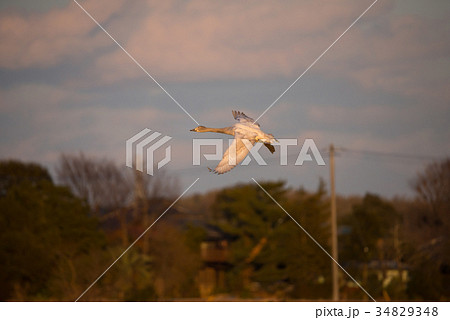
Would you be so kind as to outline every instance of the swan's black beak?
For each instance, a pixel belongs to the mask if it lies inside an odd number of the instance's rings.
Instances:
[[[197,131],[194,129],[196,128],[189,130],[191,131],[195,131],[193,132]]]

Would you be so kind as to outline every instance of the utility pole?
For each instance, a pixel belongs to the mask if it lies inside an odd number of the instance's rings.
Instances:
[[[338,250],[337,227],[336,200],[335,187],[335,162],[334,164],[335,149],[333,144],[331,144],[329,149],[330,163],[330,180],[331,202],[331,228],[332,256],[335,261],[332,261],[332,297],[333,301],[339,301],[339,291],[338,266],[336,262],[338,261]]]
[[[144,175],[144,173],[134,169],[134,204],[134,218],[141,222],[144,228],[150,224],[149,219],[150,219],[149,214],[147,191],[146,178]],[[144,254],[148,254],[148,248],[149,250],[148,242],[148,238],[144,238],[141,242],[142,246],[142,251]],[[142,159],[138,159],[135,161],[142,161]]]

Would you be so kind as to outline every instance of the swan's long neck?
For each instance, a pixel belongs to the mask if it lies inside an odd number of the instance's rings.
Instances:
[[[205,127],[205,128],[200,131],[203,132],[212,132],[221,133],[225,134],[234,135],[234,132],[233,127],[215,128],[211,128]]]

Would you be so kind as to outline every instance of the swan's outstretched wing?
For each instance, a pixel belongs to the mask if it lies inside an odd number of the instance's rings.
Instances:
[[[254,121],[255,120],[251,118],[246,115],[242,112],[233,110],[232,113],[234,118],[240,122],[241,123],[252,123],[253,125]],[[261,126],[257,123],[255,123],[258,127]]]
[[[249,140],[245,139],[246,142],[242,139],[236,136],[232,143],[226,151],[222,159],[214,170],[207,168],[214,173],[218,174],[222,174],[227,172],[234,168],[238,164],[243,161],[249,152],[249,149],[257,142],[254,140]],[[244,144],[247,143],[248,147]]]

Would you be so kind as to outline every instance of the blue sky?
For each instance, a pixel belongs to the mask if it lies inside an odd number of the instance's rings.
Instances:
[[[268,160],[268,166],[238,167],[227,174],[219,176],[211,175],[205,167],[217,164],[204,162],[201,167],[192,167],[192,138],[220,137],[213,134],[198,134],[188,131],[197,125],[72,1],[22,1],[3,2],[0,6],[0,157],[41,162],[52,170],[61,152],[74,153],[80,151],[96,157],[109,157],[125,168],[125,140],[146,127],[172,137],[173,160],[166,168],[179,178],[182,190],[200,176],[194,190],[201,192],[250,180],[284,179],[292,186],[316,187],[320,176],[328,181],[328,166],[319,167],[314,163],[292,166],[299,149],[292,149],[291,165],[280,167],[277,159],[264,150],[260,153]],[[336,161],[337,191],[342,194],[378,193],[387,196],[412,194],[408,183],[429,159],[449,156],[450,144],[450,41],[450,4],[446,1],[383,1],[379,0],[304,76],[259,121],[263,129],[279,138],[313,138],[320,150],[326,149],[330,143],[349,150],[367,150],[415,156],[410,158],[386,157],[341,151]],[[248,2],[87,0],[79,2],[202,125],[227,126],[234,122],[230,110],[238,109],[256,118],[367,8],[373,1],[252,1]]]

